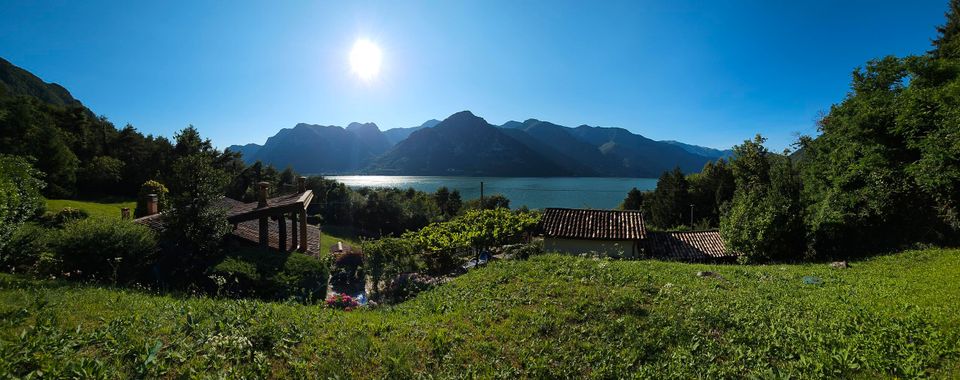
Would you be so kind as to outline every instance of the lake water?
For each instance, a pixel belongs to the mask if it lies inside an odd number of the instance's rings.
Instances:
[[[441,176],[374,176],[356,175],[354,176],[331,176],[325,177],[339,181],[350,187],[391,187],[404,189],[409,188],[432,193],[442,186],[459,190],[463,200],[479,198],[481,181],[484,183],[484,195],[502,194],[510,199],[511,209],[524,205],[536,209],[552,207],[610,209],[618,206],[631,188],[636,187],[641,190],[654,190],[658,179],[651,178],[537,177],[463,177]]]

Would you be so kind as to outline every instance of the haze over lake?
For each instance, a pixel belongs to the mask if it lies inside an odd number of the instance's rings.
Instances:
[[[656,186],[657,178],[606,178],[584,177],[475,177],[441,176],[387,176],[351,175],[349,176],[327,176],[352,188],[365,187],[391,187],[404,189],[409,188],[432,193],[444,185],[451,190],[459,190],[464,200],[478,198],[480,194],[480,183],[484,182],[484,195],[502,194],[510,199],[511,209],[524,205],[536,209],[551,207],[584,208],[608,209],[617,207],[631,188],[636,187],[641,190],[653,190]]]

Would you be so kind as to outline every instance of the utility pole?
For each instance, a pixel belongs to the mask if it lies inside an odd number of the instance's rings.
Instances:
[[[480,183],[480,206],[481,210],[484,209],[485,209],[484,200],[484,183],[482,180]]]

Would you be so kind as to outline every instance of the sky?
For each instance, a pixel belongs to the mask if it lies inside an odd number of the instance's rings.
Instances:
[[[128,123],[145,133],[168,136],[192,123],[218,147],[264,141],[281,129],[301,123],[344,126],[351,122],[375,122],[382,129],[413,126],[466,109],[494,124],[534,118],[568,126],[588,125],[621,127],[656,140],[674,140],[716,148],[728,148],[758,133],[767,137],[770,150],[781,151],[795,141],[798,134],[816,134],[815,119],[846,96],[852,71],[874,57],[915,55],[927,51],[946,10],[947,0],[882,1],[688,1],[438,1],[32,1],[4,0],[0,6],[0,56],[44,79],[61,84],[97,114],[102,114],[119,127]],[[382,52],[381,70],[367,81],[350,71],[350,49],[360,38],[373,42]]]

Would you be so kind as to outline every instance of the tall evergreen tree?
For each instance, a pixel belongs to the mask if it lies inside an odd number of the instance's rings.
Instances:
[[[661,228],[669,228],[686,225],[689,220],[690,211],[689,184],[686,178],[680,169],[676,167],[671,171],[664,172],[659,178],[656,189],[652,192],[649,204],[650,221],[654,225]]]

